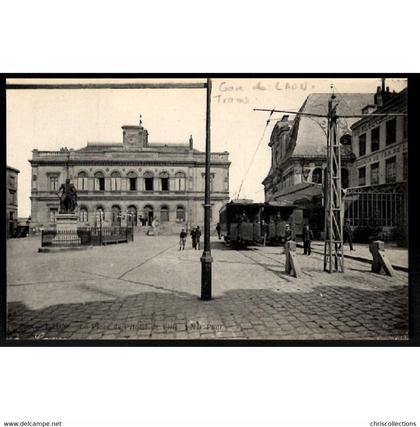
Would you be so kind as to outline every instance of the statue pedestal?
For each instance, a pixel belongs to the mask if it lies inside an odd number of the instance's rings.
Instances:
[[[56,234],[52,241],[52,246],[77,246],[81,245],[81,241],[78,236],[77,231],[78,217],[73,213],[60,213],[55,216],[56,222]]]

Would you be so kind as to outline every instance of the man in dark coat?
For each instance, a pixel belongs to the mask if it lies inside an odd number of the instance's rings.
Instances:
[[[184,250],[185,248],[185,246],[187,234],[183,228],[179,235],[180,239],[179,246],[179,250]]]
[[[346,220],[343,229],[343,243],[344,243],[348,240],[351,252],[352,250],[353,252],[352,235],[352,229],[351,229],[349,220]]]
[[[196,231],[196,230],[195,226],[194,228],[193,226],[190,233],[190,235],[192,239],[192,247],[193,249],[197,249]]]
[[[311,230],[309,225],[308,224],[304,226],[303,232],[304,255],[310,255],[311,253],[311,241],[313,240],[314,236],[312,230]]]
[[[285,239],[286,243],[288,241],[294,240],[294,238],[292,230],[289,224],[286,224],[285,229]]]
[[[221,228],[220,223],[217,223],[216,228],[216,229],[218,236],[219,241],[221,238]]]
[[[199,226],[197,226],[196,229],[196,243],[197,249],[200,249],[200,243],[201,231]]]

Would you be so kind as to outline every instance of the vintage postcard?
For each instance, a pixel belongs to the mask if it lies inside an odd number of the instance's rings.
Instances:
[[[406,77],[278,77],[110,78],[9,78],[6,83],[7,165],[7,330],[6,341],[64,340],[90,342],[124,340],[146,343],[158,340],[222,342],[342,341],[357,340],[403,341],[409,339],[408,316],[408,83]]]

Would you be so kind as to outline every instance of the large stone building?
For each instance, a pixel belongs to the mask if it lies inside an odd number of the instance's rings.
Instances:
[[[404,242],[408,235],[408,200],[407,189],[408,167],[408,116],[392,116],[393,113],[402,114],[407,114],[407,88],[399,93],[391,93],[383,84],[382,88],[379,87],[373,105],[368,105],[363,109],[363,113],[389,114],[389,116],[377,117],[372,116],[361,119],[352,125],[352,146],[355,159],[350,176],[351,191],[346,196],[346,216],[354,227],[377,227],[382,229],[382,238]]]
[[[14,168],[7,166],[6,169],[7,174],[6,179],[6,183],[7,187],[6,192],[6,234],[7,238],[15,236],[16,228],[17,230],[18,210],[17,194],[18,188],[18,175],[20,171]]]
[[[68,176],[78,189],[78,206],[77,211],[81,224],[96,225],[102,216],[102,224],[116,226],[150,224],[155,219],[159,220],[161,228],[177,232],[181,226],[202,225],[204,220],[205,153],[194,149],[192,136],[187,143],[178,144],[149,143],[147,131],[140,122],[140,126],[123,126],[123,143],[88,143],[86,147],[77,150],[64,148],[57,151],[43,151],[33,150],[33,156],[30,161],[32,168],[31,201],[31,227],[44,227],[53,225],[59,208],[59,201],[56,192]],[[229,153],[225,151],[211,153],[211,184],[212,222],[216,224],[218,211],[229,199]]]
[[[325,174],[327,150],[327,118],[296,115],[294,120],[289,120],[289,116],[285,116],[275,125],[270,138],[269,146],[272,151],[271,167],[267,176],[263,181],[266,201],[276,201],[286,205],[297,204],[304,208],[304,222],[309,222],[316,232],[321,232],[323,228],[322,185]],[[342,178],[342,187],[348,187],[351,164],[353,157],[351,147],[351,131],[350,127],[357,119],[348,119],[340,119],[338,123],[339,137],[341,142]],[[373,102],[374,94],[346,93],[337,96],[338,105],[337,110],[338,114],[359,114],[363,107]],[[299,111],[304,113],[327,114],[331,94],[310,94]]]

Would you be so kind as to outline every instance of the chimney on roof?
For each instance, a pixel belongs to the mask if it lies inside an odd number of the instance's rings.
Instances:
[[[193,139],[192,135],[190,135],[189,142],[189,147],[192,151],[193,147]]]
[[[391,94],[390,91],[389,86],[385,86],[385,78],[382,78],[381,81],[382,82],[381,86],[377,86],[377,91],[374,98],[374,101],[378,108],[383,106],[385,102],[389,100]]]

